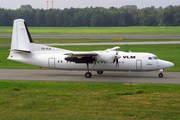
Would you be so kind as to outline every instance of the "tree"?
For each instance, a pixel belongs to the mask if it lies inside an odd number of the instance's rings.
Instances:
[[[129,9],[133,9],[137,10],[137,6],[135,5],[125,5],[127,6],[122,6],[122,8],[124,8],[127,9],[125,8]]]
[[[31,26],[60,26],[64,27],[75,26],[91,26],[95,27],[100,26],[154,26],[158,25],[158,24],[171,26],[180,25],[180,6],[169,6],[163,9],[162,7],[156,8],[154,6],[141,9],[133,9],[133,6],[129,5],[124,7],[119,8],[111,7],[108,9],[102,7],[78,8],[73,8],[61,10],[59,9],[51,9],[47,10],[39,9],[34,9],[33,10],[31,6],[25,6],[27,7],[21,6],[21,8],[19,9],[13,10],[1,9],[0,7],[0,25],[3,26],[12,26],[13,22],[14,19],[18,19],[20,18],[25,19],[28,25]]]
[[[43,9],[39,10],[40,9],[36,10],[36,12],[35,17],[36,15],[35,20],[37,26],[42,26],[46,25],[46,23],[45,14],[46,14],[44,10]]]
[[[180,6],[176,6],[175,8],[174,21],[174,25],[179,26],[180,26]]]
[[[20,8],[20,10],[25,10],[32,11],[33,9],[31,5],[21,5]]]
[[[50,27],[51,26],[55,27],[56,25],[56,19],[55,18],[56,14],[56,10],[50,9],[51,10],[47,10],[45,16],[46,22],[48,27],[49,26]]]
[[[8,11],[6,11],[3,9],[1,10],[0,11],[1,15],[0,13],[0,19],[1,23],[0,21],[0,26],[10,26],[11,22],[10,24],[10,18],[7,12]]]
[[[162,12],[162,20],[163,24],[169,26],[173,26],[174,24],[174,13],[175,15],[174,7],[173,6],[169,6],[165,8]]]

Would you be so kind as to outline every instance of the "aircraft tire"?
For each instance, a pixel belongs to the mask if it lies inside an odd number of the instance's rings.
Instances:
[[[162,72],[161,74],[160,72],[158,75],[159,78],[162,78],[163,76]]]
[[[97,71],[97,74],[103,74],[103,71]]]
[[[91,78],[92,75],[91,72],[86,72],[85,75],[86,78]]]

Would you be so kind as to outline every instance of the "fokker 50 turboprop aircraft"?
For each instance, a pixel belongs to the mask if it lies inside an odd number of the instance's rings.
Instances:
[[[138,53],[128,52],[116,51],[121,47],[116,47],[109,49],[101,51],[80,52],[76,52],[68,50],[56,48],[48,46],[33,43],[32,39],[26,25],[25,21],[22,19],[21,19],[14,20],[12,39],[10,53],[8,59],[28,64],[36,66],[54,69],[67,70],[88,70],[85,74],[86,79],[87,78],[91,78],[92,74],[90,73],[93,71],[97,71],[98,74],[103,74],[103,71],[145,71],[158,70],[161,72],[157,75],[161,78],[163,77],[163,69],[172,67],[175,65],[172,63],[167,61],[161,60],[156,57],[156,55],[149,53]]]

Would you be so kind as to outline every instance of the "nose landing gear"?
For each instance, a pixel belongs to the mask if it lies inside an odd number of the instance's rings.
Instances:
[[[164,77],[163,76],[162,72],[158,74],[158,77],[160,78]]]
[[[159,79],[160,78],[164,77],[163,76],[163,72],[162,74],[163,70],[163,69],[158,70],[161,72],[158,74]]]

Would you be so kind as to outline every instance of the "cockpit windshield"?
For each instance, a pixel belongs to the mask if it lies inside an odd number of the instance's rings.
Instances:
[[[156,56],[152,56],[154,57],[148,57],[149,60],[158,60],[158,57]]]

